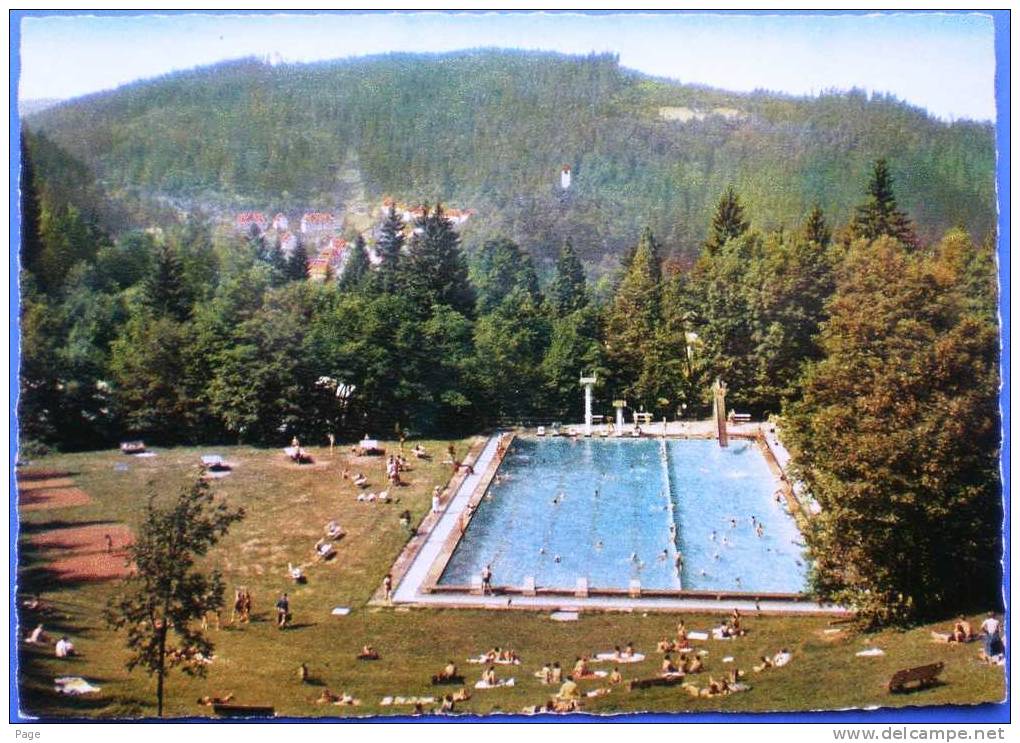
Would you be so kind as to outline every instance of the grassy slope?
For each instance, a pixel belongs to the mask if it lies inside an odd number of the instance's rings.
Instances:
[[[226,447],[215,449],[239,465],[232,476],[215,482],[214,489],[232,503],[245,505],[249,513],[209,558],[225,571],[229,587],[245,583],[253,590],[257,620],[247,627],[212,632],[217,657],[206,679],[190,679],[175,671],[168,681],[167,714],[176,716],[209,714],[194,702],[199,695],[233,692],[239,702],[274,704],[279,714],[292,716],[408,713],[409,708],[377,707],[383,695],[432,695],[427,679],[453,657],[473,682],[479,670],[463,660],[493,645],[516,648],[526,662],[513,670],[518,687],[478,693],[459,708],[469,712],[512,711],[544,700],[550,691],[530,676],[547,659],[569,666],[577,655],[631,641],[649,656],[644,663],[622,667],[625,677],[654,675],[661,657],[653,652],[656,639],[671,632],[677,619],[669,615],[587,614],[577,623],[553,623],[543,614],[529,612],[377,609],[365,606],[405,541],[397,516],[407,506],[418,519],[425,514],[432,485],[445,481],[449,469],[435,463],[414,468],[396,506],[356,503],[351,483],[340,484],[339,474],[349,455],[313,450],[322,467],[299,469],[285,462],[278,451]],[[795,654],[791,666],[751,678],[752,691],[718,699],[692,699],[673,687],[629,693],[621,689],[585,705],[592,712],[828,709],[875,705],[968,704],[1003,698],[1004,672],[977,662],[978,645],[958,647],[930,643],[928,627],[831,640],[822,635],[826,619],[768,617],[748,620],[752,633],[741,641],[708,643],[707,669],[719,675],[732,666],[721,664],[723,655],[734,655],[737,666],[747,670],[758,656],[786,646]],[[45,570],[43,557],[24,544],[26,533],[62,524],[110,520],[136,523],[150,491],[171,492],[194,475],[200,449],[173,449],[151,459],[129,460],[114,452],[51,456],[33,463],[41,467],[67,469],[94,500],[87,506],[23,514],[19,582],[22,595],[37,589],[67,616],[58,622],[46,620],[49,632],[70,632],[83,657],[60,663],[48,653],[22,647],[20,680],[23,712],[48,716],[133,716],[154,714],[154,682],[139,672],[126,673],[121,639],[102,625],[101,609],[115,584],[56,585]],[[297,588],[286,579],[286,562],[306,560],[327,519],[336,517],[350,534],[340,543],[337,561],[308,569],[309,583]],[[914,694],[890,697],[881,686],[896,669],[937,660],[946,661],[945,685]],[[63,699],[48,690],[53,676],[78,673],[104,688],[95,699]],[[359,708],[314,705],[321,686],[300,684],[295,671],[301,662],[308,663],[313,680],[335,691],[347,690],[363,701]],[[290,591],[296,627],[281,634],[271,622],[273,600],[280,590]],[[364,643],[373,643],[384,656],[376,663],[358,663],[353,656]],[[376,490],[384,480],[383,461],[364,468]],[[884,658],[856,658],[853,653],[868,645],[886,649]],[[690,616],[687,627],[706,629],[717,617]],[[349,617],[332,618],[328,611],[339,604],[355,607]],[[129,472],[115,472],[114,463],[130,461]],[[445,449],[445,442],[425,442],[434,453]],[[30,625],[34,617],[22,616],[22,625]]]

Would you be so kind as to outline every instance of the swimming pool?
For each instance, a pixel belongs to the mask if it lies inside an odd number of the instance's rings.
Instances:
[[[725,450],[712,440],[537,439],[516,437],[441,576],[439,585],[467,585],[491,563],[494,585],[522,586],[526,577],[534,577],[537,587],[574,590],[578,578],[586,578],[591,589],[627,589],[632,579],[638,579],[643,590],[671,590],[797,593],[804,589],[806,569],[798,528],[774,496],[778,484],[762,455],[749,441],[735,440]],[[677,571],[677,550],[682,554],[682,569]]]

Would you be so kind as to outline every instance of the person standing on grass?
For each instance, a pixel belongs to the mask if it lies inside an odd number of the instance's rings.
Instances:
[[[384,592],[384,598],[387,602],[392,600],[392,574],[387,574],[384,578],[383,584]]]
[[[986,618],[981,625],[981,629],[985,636],[985,653],[987,660],[999,654],[1001,645],[1000,636],[1000,622],[996,617],[994,612],[989,612]]]
[[[283,593],[276,603],[277,617],[277,624],[280,629],[284,628],[287,624],[289,620],[289,601],[287,593]]]
[[[492,576],[491,564],[487,564],[481,574],[483,595],[492,593],[492,588],[491,584]]]

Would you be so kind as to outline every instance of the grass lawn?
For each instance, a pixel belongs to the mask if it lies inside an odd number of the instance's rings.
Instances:
[[[33,546],[32,536],[69,526],[118,522],[135,527],[150,493],[171,493],[197,477],[200,454],[216,452],[237,465],[231,476],[213,481],[213,492],[248,512],[208,558],[224,572],[228,587],[226,623],[233,586],[246,585],[253,591],[255,619],[250,625],[210,630],[216,656],[205,678],[192,679],[174,670],[167,679],[167,716],[207,716],[212,710],[196,704],[198,696],[233,693],[237,703],[272,705],[285,716],[336,716],[410,713],[411,707],[378,706],[383,696],[441,696],[448,687],[430,688],[429,677],[453,658],[472,686],[483,670],[464,661],[496,645],[517,649],[524,663],[517,667],[497,667],[499,677],[516,676],[516,687],[472,692],[472,699],[457,706],[464,713],[517,712],[524,706],[544,702],[552,691],[531,675],[546,661],[558,661],[569,670],[576,656],[631,642],[648,657],[641,663],[620,667],[625,678],[655,676],[661,660],[655,642],[675,630],[677,616],[639,613],[583,614],[579,622],[560,624],[537,612],[378,608],[367,604],[408,538],[398,514],[407,507],[419,521],[429,508],[432,487],[447,482],[450,467],[439,464],[447,447],[445,442],[423,442],[435,456],[431,463],[414,462],[407,487],[391,490],[400,503],[372,504],[355,502],[355,486],[339,477],[343,467],[365,472],[376,492],[385,486],[385,458],[356,459],[346,450],[309,449],[317,464],[301,467],[289,463],[280,451],[238,447],[176,448],[147,459],[130,458],[113,451],[48,456],[32,462],[32,468],[64,471],[92,500],[86,504],[22,511],[19,541],[19,599],[36,593],[59,614],[42,617],[21,609],[21,636],[42,620],[50,634],[69,634],[81,656],[70,660],[54,659],[51,648],[20,644],[19,682],[22,711],[27,715],[109,717],[154,715],[154,681],[141,672],[127,673],[123,638],[103,625],[102,610],[118,581],[84,582],[57,578],[46,566],[59,552],[59,545]],[[715,698],[692,698],[675,686],[630,692],[617,687],[607,696],[585,700],[584,710],[597,713],[647,711],[753,711],[823,709],[875,706],[967,704],[1001,700],[1005,693],[1004,669],[978,662],[979,643],[961,646],[932,643],[929,633],[952,623],[865,635],[848,631],[831,636],[827,618],[747,617],[748,636],[734,641],[697,643],[708,650],[706,669],[694,682],[704,686],[710,673],[718,679],[734,666],[747,670],[751,691]],[[890,696],[882,686],[897,669],[944,660],[943,684],[915,693]],[[308,567],[306,585],[296,586],[288,579],[287,564],[311,562],[313,545],[331,517],[347,531],[334,561]],[[52,692],[53,677],[79,674],[103,689],[99,694],[69,699]],[[785,667],[754,675],[749,669],[760,655],[776,653],[783,646],[793,652],[793,661]],[[289,591],[295,626],[280,632],[273,623],[273,602],[282,590]],[[357,708],[314,704],[323,687],[352,694],[362,702]],[[688,629],[707,629],[729,611],[723,605],[718,615],[685,615]],[[354,656],[366,642],[375,646],[383,657],[375,662],[358,662]],[[855,657],[856,650],[881,647],[884,657]],[[301,683],[296,671],[303,661],[310,668],[310,683]],[[329,615],[334,606],[351,606],[350,616]],[[461,457],[472,441],[455,442]],[[582,691],[600,684],[583,682]]]

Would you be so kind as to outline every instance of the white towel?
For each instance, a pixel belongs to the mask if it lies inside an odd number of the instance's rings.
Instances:
[[[600,653],[595,656],[594,662],[614,662],[623,664],[640,662],[645,659],[645,654],[636,653],[630,657],[624,656],[618,656],[613,652],[608,652],[606,653]]]
[[[688,640],[708,640],[708,633],[702,632],[693,631],[687,633]]]
[[[60,677],[54,679],[54,688],[57,693],[68,695],[78,695],[94,693],[101,691],[101,687],[91,685],[83,677]]]
[[[884,656],[884,651],[879,648],[870,648],[865,650],[857,652],[855,656],[864,657]]]
[[[579,617],[578,612],[570,611],[558,611],[551,614],[550,618],[555,621],[577,621]]]
[[[515,686],[515,681],[513,677],[509,679],[499,679],[495,685],[491,685],[483,680],[479,680],[474,686],[475,689],[484,690],[497,688],[506,686],[507,687],[511,687]]]
[[[345,616],[351,613],[351,607],[334,607],[331,612],[332,615],[337,616]]]

